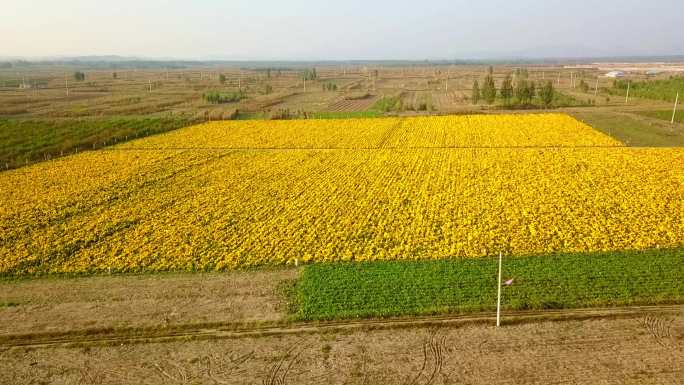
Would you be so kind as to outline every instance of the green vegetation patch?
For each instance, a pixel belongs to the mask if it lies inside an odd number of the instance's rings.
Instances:
[[[303,320],[318,320],[493,311],[496,307],[497,259],[478,259],[423,261],[407,261],[319,264],[306,266],[294,290],[293,301],[297,305],[293,317]],[[674,303],[681,303],[684,299],[684,249],[663,249],[657,250],[519,257],[504,258],[503,281],[513,279],[512,285],[503,287],[502,308],[508,310],[546,309]]]
[[[336,112],[315,112],[311,114],[311,118],[316,119],[341,119],[364,118],[374,118],[381,117],[384,115],[377,111],[338,111]]]
[[[653,147],[677,147],[684,146],[684,133],[680,130],[676,130],[670,125],[669,121],[655,122],[646,118],[641,118],[638,114],[618,113],[609,111],[588,110],[580,112],[573,112],[570,114],[577,119],[586,123],[594,128],[603,132],[630,146]]]
[[[196,122],[187,118],[155,117],[145,118],[107,118],[85,119],[0,119],[0,169],[18,167],[28,163],[68,154],[73,152],[97,148],[123,141],[168,131],[187,126]]]
[[[611,94],[625,95],[629,86],[631,96],[655,100],[674,102],[678,92],[680,95],[680,101],[684,94],[684,77],[681,76],[677,77],[672,77],[667,79],[631,82],[630,86],[628,80],[615,80],[612,89],[608,90]]]
[[[371,106],[370,111],[383,112],[402,111],[403,107],[401,97],[396,96],[394,97],[383,97],[379,99]]]
[[[203,97],[205,101],[211,104],[218,104],[233,103],[238,102],[246,98],[245,93],[241,91],[237,92],[225,92],[211,91],[204,94]]]
[[[672,110],[668,110],[662,111],[639,111],[634,113],[644,116],[654,118],[666,121],[671,123],[673,112]],[[684,123],[684,111],[677,111],[675,115],[674,121],[678,123]]]

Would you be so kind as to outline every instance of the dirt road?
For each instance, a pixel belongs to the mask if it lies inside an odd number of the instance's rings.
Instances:
[[[508,318],[508,323],[500,329],[491,326],[491,317],[474,316],[351,322],[228,329],[185,330],[189,334],[136,340],[130,335],[86,338],[72,335],[61,341],[34,340],[31,346],[19,346],[21,341],[4,339],[0,345],[0,384],[44,383],[66,384],[360,384],[679,384],[684,372],[684,306],[663,307],[520,314]]]

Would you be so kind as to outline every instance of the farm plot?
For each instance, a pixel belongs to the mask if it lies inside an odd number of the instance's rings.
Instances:
[[[330,104],[326,110],[334,112],[359,111],[364,111],[371,107],[377,100],[378,98],[373,96],[369,96],[369,97],[357,99],[344,99],[335,101]]]
[[[407,262],[385,261],[353,264],[349,263],[321,264],[306,266],[293,294],[296,307],[295,317],[305,320],[450,313],[496,311],[496,281],[497,261],[496,257],[444,261],[413,261]],[[505,259],[503,274],[513,281],[504,289],[502,305],[505,310],[537,310],[586,307],[644,305],[675,303],[684,301],[684,285],[679,278],[684,274],[684,249],[654,249],[646,251],[616,252],[528,256]]]
[[[622,143],[566,115],[558,114],[541,114],[537,115],[489,115],[364,119],[273,121],[240,121],[212,122],[140,141],[127,142],[116,149],[247,149],[320,149],[325,148],[336,149],[353,148],[351,149],[470,147],[551,147],[622,146]]]
[[[613,145],[608,148],[434,148],[435,144],[455,143],[448,135],[450,127],[433,117],[432,137],[423,148],[411,148],[430,135],[413,135],[414,128],[396,120],[365,120],[336,122],[344,128],[335,128],[334,121],[315,122],[324,125],[307,127],[308,122],[249,123],[245,126],[210,124],[132,142],[111,150],[86,153],[0,174],[0,272],[4,275],[121,271],[215,270],[308,262],[435,259],[481,257],[503,251],[512,255],[676,247],[684,245],[684,149],[637,149],[621,147],[612,139],[575,123],[575,142]],[[515,139],[500,135],[509,125],[496,129],[470,128],[484,144],[524,143],[527,134],[531,143],[573,143],[552,123],[534,129],[534,116],[523,134],[511,132]],[[351,148],[325,149],[290,148],[294,145],[328,146],[332,144]],[[371,143],[380,148],[353,149]],[[396,148],[382,148],[393,141]],[[193,149],[177,150],[178,145]]]

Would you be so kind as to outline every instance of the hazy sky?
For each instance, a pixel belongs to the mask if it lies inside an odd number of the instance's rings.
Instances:
[[[684,54],[684,33],[683,29],[684,0],[569,1],[565,0],[505,0],[470,1],[448,0],[407,1],[397,0],[339,0],[328,2],[321,0],[193,0],[125,0],[107,1],[85,0],[0,0],[0,56],[40,56],[111,55],[184,58],[308,60],[331,59],[453,59],[457,58],[639,55],[663,55]]]

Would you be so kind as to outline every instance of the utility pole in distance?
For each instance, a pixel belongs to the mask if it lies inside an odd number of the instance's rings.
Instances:
[[[672,114],[671,124],[674,124],[675,120],[675,118],[677,110],[678,101],[679,97],[679,93],[677,93],[677,94],[673,110],[673,116]]]
[[[595,91],[595,97],[597,96],[598,92],[599,81],[599,77],[597,76],[596,80]]]
[[[500,328],[501,310],[501,304],[502,272],[502,252],[499,253],[498,275],[498,279],[497,302],[497,307],[496,326]]]
[[[574,88],[574,73],[572,72],[571,71],[570,78],[571,87]]]
[[[631,85],[631,81],[628,81],[628,86],[627,90],[626,95],[625,103],[628,103],[630,91]]]

